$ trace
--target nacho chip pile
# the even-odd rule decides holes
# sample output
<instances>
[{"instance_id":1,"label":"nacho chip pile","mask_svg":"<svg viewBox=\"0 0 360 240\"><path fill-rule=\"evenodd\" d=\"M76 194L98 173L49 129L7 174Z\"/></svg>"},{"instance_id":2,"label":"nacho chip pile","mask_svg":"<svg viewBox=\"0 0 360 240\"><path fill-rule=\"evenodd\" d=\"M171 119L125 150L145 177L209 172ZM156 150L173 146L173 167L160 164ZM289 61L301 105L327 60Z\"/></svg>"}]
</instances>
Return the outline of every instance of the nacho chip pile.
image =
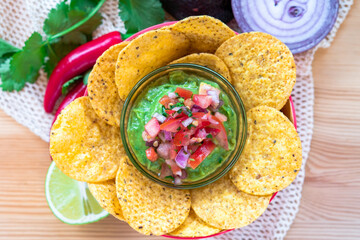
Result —
<instances>
[{"instance_id":1,"label":"nacho chip pile","mask_svg":"<svg viewBox=\"0 0 360 240\"><path fill-rule=\"evenodd\" d=\"M206 16L187 18L172 25L144 33L130 42L123 42L108 49L97 61L89 77L88 96L77 99L63 110L52 127L50 139L50 153L57 166L67 175L76 180L88 182L90 190L101 206L118 219L126 222L138 232L148 235L168 235L186 237L198 237L211 235L226 229L240 228L254 222L266 209L272 195L288 186L295 178L300 169L302 160L300 140L292 123L279 111L285 104L289 97L295 82L296 74L293 56L287 47L277 39L267 34L258 32L245 33L237 35L219 20ZM207 67L219 73L235 86L241 97L247 110L248 130L246 145L238 161L228 174L219 180L205 187L189 190L179 190L161 186L143 176L132 164L127 157L120 138L120 115L124 101L134 85L145 75L158 68L173 63L193 63Z\"/></svg>"}]
</instances>

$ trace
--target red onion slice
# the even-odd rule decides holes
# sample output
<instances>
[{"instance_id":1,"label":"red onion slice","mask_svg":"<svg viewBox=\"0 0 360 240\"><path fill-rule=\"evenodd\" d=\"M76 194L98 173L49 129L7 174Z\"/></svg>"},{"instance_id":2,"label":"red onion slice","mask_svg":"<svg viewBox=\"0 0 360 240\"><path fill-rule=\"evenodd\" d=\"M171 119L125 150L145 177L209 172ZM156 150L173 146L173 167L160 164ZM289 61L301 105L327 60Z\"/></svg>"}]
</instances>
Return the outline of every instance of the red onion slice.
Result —
<instances>
[{"instance_id":1,"label":"red onion slice","mask_svg":"<svg viewBox=\"0 0 360 240\"><path fill-rule=\"evenodd\" d=\"M268 33L278 38L289 47L293 54L305 51L317 45L331 30L336 20L338 12L339 4L338 0L280 0L232 0L232 7L235 18L239 26L243 32L258 31Z\"/></svg>"},{"instance_id":2,"label":"red onion slice","mask_svg":"<svg viewBox=\"0 0 360 240\"><path fill-rule=\"evenodd\" d=\"M163 123L166 119L166 117L158 113L154 113L152 117L154 117L161 123Z\"/></svg>"},{"instance_id":3,"label":"red onion slice","mask_svg":"<svg viewBox=\"0 0 360 240\"><path fill-rule=\"evenodd\" d=\"M176 156L175 161L178 166L183 169L186 168L188 160L190 156L190 153L186 152L185 152L184 148L181 148Z\"/></svg>"},{"instance_id":4,"label":"red onion slice","mask_svg":"<svg viewBox=\"0 0 360 240\"><path fill-rule=\"evenodd\" d=\"M188 118L183 121L182 120L182 125L185 127L189 126L194 120L194 119L190 117Z\"/></svg>"}]
</instances>

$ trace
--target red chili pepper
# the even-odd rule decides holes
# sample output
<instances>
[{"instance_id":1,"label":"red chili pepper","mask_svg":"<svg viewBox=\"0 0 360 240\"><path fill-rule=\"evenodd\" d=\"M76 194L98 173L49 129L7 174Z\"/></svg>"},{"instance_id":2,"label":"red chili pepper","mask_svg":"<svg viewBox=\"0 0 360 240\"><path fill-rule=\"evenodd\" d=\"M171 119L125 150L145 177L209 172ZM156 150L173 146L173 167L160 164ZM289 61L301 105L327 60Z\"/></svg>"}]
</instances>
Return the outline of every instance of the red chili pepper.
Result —
<instances>
[{"instance_id":1,"label":"red chili pepper","mask_svg":"<svg viewBox=\"0 0 360 240\"><path fill-rule=\"evenodd\" d=\"M61 95L61 90L64 83L76 76L84 72L90 68L94 65L98 57L105 51L110 47L121 42L121 36L119 32L115 31L104 35L98 38L84 44L80 46L72 51L64 58L59 62L54 70L51 75L47 86L44 98L44 108L46 112L50 113L53 109L56 102Z\"/></svg>"},{"instance_id":2,"label":"red chili pepper","mask_svg":"<svg viewBox=\"0 0 360 240\"><path fill-rule=\"evenodd\" d=\"M62 110L73 101L78 98L84 96L87 88L87 86L83 84L82 80L81 82L76 85L65 97L59 106L55 114L55 116L52 124L53 124Z\"/></svg>"}]
</instances>

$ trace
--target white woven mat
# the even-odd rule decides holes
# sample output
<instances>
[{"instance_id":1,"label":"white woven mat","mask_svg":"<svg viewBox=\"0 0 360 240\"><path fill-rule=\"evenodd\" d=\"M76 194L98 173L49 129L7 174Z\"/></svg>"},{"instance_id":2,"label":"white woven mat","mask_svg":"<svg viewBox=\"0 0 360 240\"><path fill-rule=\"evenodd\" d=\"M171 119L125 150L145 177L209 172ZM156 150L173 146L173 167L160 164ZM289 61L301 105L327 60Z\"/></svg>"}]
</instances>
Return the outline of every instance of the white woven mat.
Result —
<instances>
[{"instance_id":1,"label":"white woven mat","mask_svg":"<svg viewBox=\"0 0 360 240\"><path fill-rule=\"evenodd\" d=\"M302 187L305 176L305 165L310 149L313 125L313 115L314 93L312 70L311 66L315 52L318 47L329 47L336 33L351 7L353 0L340 0L339 14L334 27L329 35L315 48L295 56L297 68L297 81L292 94L296 111L298 128L303 148L303 166L296 179L290 186L278 193L263 215L253 223L245 227L214 238L223 240L234 239L283 239L291 225L299 209ZM54 116L43 111L43 98L47 82L46 75L42 72L36 84L29 84L20 92L9 93L0 91L0 108L18 122L28 128L45 141L49 142L49 130ZM59 1L53 0L0 0L0 38L4 39L18 47L22 47L25 40L35 31L42 33L42 24L48 12ZM118 15L118 0L108 0L101 9L102 14L104 18L103 23L94 34L94 38L113 30L124 31L124 26Z\"/></svg>"}]
</instances>

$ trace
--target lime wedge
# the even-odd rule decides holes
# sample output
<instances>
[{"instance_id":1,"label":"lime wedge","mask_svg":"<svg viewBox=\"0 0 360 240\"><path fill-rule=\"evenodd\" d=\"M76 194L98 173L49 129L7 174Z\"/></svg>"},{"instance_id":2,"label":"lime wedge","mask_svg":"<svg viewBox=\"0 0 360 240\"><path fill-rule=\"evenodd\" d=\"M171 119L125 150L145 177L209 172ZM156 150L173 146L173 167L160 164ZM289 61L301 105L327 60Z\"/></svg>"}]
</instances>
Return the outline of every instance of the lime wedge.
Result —
<instances>
[{"instance_id":1,"label":"lime wedge","mask_svg":"<svg viewBox=\"0 0 360 240\"><path fill-rule=\"evenodd\" d=\"M54 162L52 162L47 173L45 185L45 193L48 204L51 210L56 217L63 222L69 224L85 224L95 222L107 216L109 213L102 209L94 197L93 197L88 188L87 183L74 180L62 173L56 166Z\"/></svg>"}]
</instances>

